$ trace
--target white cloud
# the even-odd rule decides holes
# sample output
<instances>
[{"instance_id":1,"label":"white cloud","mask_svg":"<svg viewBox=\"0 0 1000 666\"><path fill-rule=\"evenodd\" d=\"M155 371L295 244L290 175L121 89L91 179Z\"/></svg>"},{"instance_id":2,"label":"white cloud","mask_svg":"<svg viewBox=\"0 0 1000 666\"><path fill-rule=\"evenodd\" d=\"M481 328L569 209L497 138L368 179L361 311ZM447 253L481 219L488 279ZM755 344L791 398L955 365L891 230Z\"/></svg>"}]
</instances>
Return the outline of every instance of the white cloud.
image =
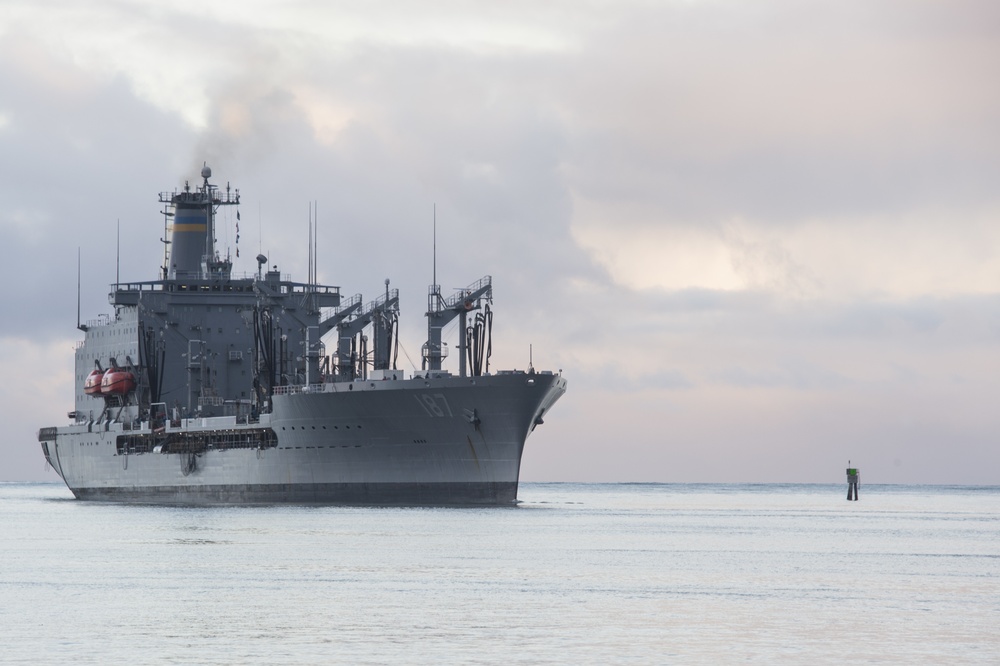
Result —
<instances>
[{"instance_id":1,"label":"white cloud","mask_svg":"<svg viewBox=\"0 0 1000 666\"><path fill-rule=\"evenodd\" d=\"M0 24L0 86L10 94L0 115L0 150L12 168L0 183L9 272L35 278L5 295L0 328L20 357L63 385L22 426L33 430L71 408L70 360L45 346L72 316L76 247L84 248L84 319L107 310L105 284L114 276L114 219L123 221L122 276L152 278L162 250L155 194L196 176L203 160L244 192L242 266L253 271L257 245L286 271L303 274L307 201L320 201L321 276L351 292L378 293L387 275L402 290L404 343L414 357L422 342L432 206L437 203L441 283L458 287L490 272L497 292L494 367L524 367L532 344L536 367L564 368L571 390L530 444L525 478L668 478L678 457L702 480L819 480L831 461L840 469L843 441L866 441L871 455L892 462L914 441L925 458L940 441L957 442L975 470L944 479L911 457L896 480L980 479L999 455L982 445L999 424L982 406L995 384L1000 307L999 89L993 83L992 63L1000 60L996 2L897 0L800 3L793 0L686 2L343 3L184 2L168 6L155 2L7 3ZM41 242L48 243L45 270L38 269ZM607 447L623 452L609 468Z\"/></svg>"},{"instance_id":2,"label":"white cloud","mask_svg":"<svg viewBox=\"0 0 1000 666\"><path fill-rule=\"evenodd\" d=\"M444 2L440 7L377 2L360 8L346 4L304 3L282 6L264 3L254 11L245 2L191 3L136 2L123 5L117 3L63 4L59 6L14 3L5 27L27 41L38 41L80 67L108 77L125 76L140 98L178 115L195 128L206 129L215 93L252 78L261 87L277 84L298 88L307 110L324 137L351 115L303 79L318 62L347 59L352 52L376 48L427 48L468 53L559 52L574 48L577 40L561 14L538 9L535 3L522 3L521 12L510 9L484 12L482 7Z\"/></svg>"},{"instance_id":3,"label":"white cloud","mask_svg":"<svg viewBox=\"0 0 1000 666\"><path fill-rule=\"evenodd\" d=\"M355 111L339 101L334 93L322 89L314 85L293 88L293 95L308 119L317 139L325 144L333 144L344 130L356 119L357 115Z\"/></svg>"},{"instance_id":4,"label":"white cloud","mask_svg":"<svg viewBox=\"0 0 1000 666\"><path fill-rule=\"evenodd\" d=\"M906 299L921 296L948 296L966 294L1000 293L1000 228L996 223L1000 216L1000 210L977 210L968 208L961 211L927 209L897 216L857 216L847 219L834 217L809 222L786 235L785 245L798 262L809 267L824 285L826 295L844 298L874 294Z\"/></svg>"},{"instance_id":5,"label":"white cloud","mask_svg":"<svg viewBox=\"0 0 1000 666\"><path fill-rule=\"evenodd\" d=\"M41 344L29 338L0 338L0 365L17 375L18 381L4 382L0 389L0 400L5 406L5 413L13 417L6 420L6 433L0 445L0 450L5 462L0 476L0 480L58 480L54 473L46 470L45 462L37 441L37 430L41 427L68 423L66 413L72 409L73 398L74 356L75 342L69 338Z\"/></svg>"},{"instance_id":6,"label":"white cloud","mask_svg":"<svg viewBox=\"0 0 1000 666\"><path fill-rule=\"evenodd\" d=\"M594 202L576 197L574 205L573 237L603 266L617 283L631 289L678 289L763 290L794 298L825 298L846 299L879 295L906 299L924 295L986 294L1000 291L1000 210L964 210L958 220L954 210L924 210L901 215L831 216L821 219L804 219L792 227L742 219L694 224L655 217L666 213L652 206L644 207L621 202Z\"/></svg>"},{"instance_id":7,"label":"white cloud","mask_svg":"<svg viewBox=\"0 0 1000 666\"><path fill-rule=\"evenodd\" d=\"M721 230L663 226L658 228L626 222L616 223L614 219L603 216L589 224L573 225L574 238L606 269L613 280L620 285L637 290L656 288L668 290L689 289L737 290L746 288L750 285L735 269L730 250L726 247ZM628 216L628 207L616 206L606 214L617 216Z\"/></svg>"}]
</instances>

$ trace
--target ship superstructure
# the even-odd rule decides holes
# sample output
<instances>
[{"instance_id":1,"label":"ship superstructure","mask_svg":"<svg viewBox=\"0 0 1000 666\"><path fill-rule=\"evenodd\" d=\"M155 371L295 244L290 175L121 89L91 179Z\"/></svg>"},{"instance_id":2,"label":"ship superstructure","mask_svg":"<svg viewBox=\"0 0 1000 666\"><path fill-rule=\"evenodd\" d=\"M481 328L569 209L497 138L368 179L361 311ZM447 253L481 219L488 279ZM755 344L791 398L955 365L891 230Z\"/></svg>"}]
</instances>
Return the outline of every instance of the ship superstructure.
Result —
<instances>
[{"instance_id":1,"label":"ship superstructure","mask_svg":"<svg viewBox=\"0 0 1000 666\"><path fill-rule=\"evenodd\" d=\"M488 275L448 298L435 283L428 289L428 333L421 371L407 374L396 368L399 296L386 280L384 293L366 305L359 294L342 300L339 287L317 284L312 242L308 282L294 282L258 254L256 275L234 276L232 260L216 251L216 222L219 209L240 205L239 190L215 187L206 165L200 186L160 194L166 230L159 280L114 283L109 298L114 314L79 326L85 336L76 351L76 396L69 426L41 428L38 435L44 455L78 498L171 503L305 502L398 504L507 503L515 501L524 440L566 388L560 373L526 371L490 372L492 280ZM459 331L457 375L441 369L448 350L441 329L457 318ZM328 355L324 338L335 339L335 349Z\"/></svg>"}]
</instances>

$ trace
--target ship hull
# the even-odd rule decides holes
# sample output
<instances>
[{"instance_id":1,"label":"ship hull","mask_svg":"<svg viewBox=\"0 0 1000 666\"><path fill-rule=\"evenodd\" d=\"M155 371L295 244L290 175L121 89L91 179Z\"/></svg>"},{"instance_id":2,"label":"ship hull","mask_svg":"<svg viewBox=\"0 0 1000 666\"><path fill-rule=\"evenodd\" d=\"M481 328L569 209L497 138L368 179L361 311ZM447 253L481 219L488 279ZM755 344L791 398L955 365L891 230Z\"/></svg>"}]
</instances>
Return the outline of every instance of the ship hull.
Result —
<instances>
[{"instance_id":1,"label":"ship hull","mask_svg":"<svg viewBox=\"0 0 1000 666\"><path fill-rule=\"evenodd\" d=\"M303 504L379 506L430 506L497 505L512 504L517 501L517 482L491 482L440 483L314 483L165 486L80 487L74 490L75 497L83 500L131 503L195 505L278 504L282 503Z\"/></svg>"},{"instance_id":2,"label":"ship hull","mask_svg":"<svg viewBox=\"0 0 1000 666\"><path fill-rule=\"evenodd\" d=\"M237 423L236 418L192 419L157 430L144 423L130 430L120 423L91 423L43 430L43 452L77 498L85 500L166 504L256 504L279 503L385 505L500 505L516 503L520 463L526 437L565 390L565 380L559 375L514 373L470 378L447 377L341 383L286 389L273 396L273 411L252 422ZM238 444L265 429L271 434L253 447ZM216 447L204 442L221 441L221 432L230 444Z\"/></svg>"}]
</instances>

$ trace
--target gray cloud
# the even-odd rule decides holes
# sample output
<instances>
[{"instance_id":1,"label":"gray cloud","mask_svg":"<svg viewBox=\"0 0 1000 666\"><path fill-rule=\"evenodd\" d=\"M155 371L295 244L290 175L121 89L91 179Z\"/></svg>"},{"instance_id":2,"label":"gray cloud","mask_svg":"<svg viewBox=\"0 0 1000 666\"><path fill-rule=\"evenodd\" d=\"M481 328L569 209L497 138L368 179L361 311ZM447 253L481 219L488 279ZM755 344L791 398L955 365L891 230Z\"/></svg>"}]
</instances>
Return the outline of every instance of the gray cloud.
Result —
<instances>
[{"instance_id":1,"label":"gray cloud","mask_svg":"<svg viewBox=\"0 0 1000 666\"><path fill-rule=\"evenodd\" d=\"M161 260L162 223L155 194L196 178L203 160L243 193L240 270L252 271L258 247L285 271L305 277L308 202L319 201L320 278L373 299L388 276L403 296L403 343L417 363L431 266L431 211L437 206L439 280L448 290L493 273L496 293L496 365L524 368L532 344L536 367L564 368L571 390L529 444L524 479L821 481L853 449L889 481L995 481L996 451L988 445L999 425L982 396L995 394L1000 303L988 277L998 255L986 236L943 253L935 269L958 275L970 265L986 267L945 290L901 295L885 285L891 279L923 285L919 275L900 275L895 256L889 238L914 237L933 249L944 239L978 236L1000 206L995 184L1000 176L1000 94L992 83L1000 26L994 2L716 2L513 5L505 8L444 4L386 12L306 3L253 16L228 16L225 7L196 16L147 5L98 4L91 11L114 34L71 29L74 21L23 4L0 28L0 190L5 279L19 287L4 293L0 339L34 341L34 367L74 338L76 248L84 254L83 318L107 311L105 286L115 278L115 220L121 219L123 279L152 279ZM651 232L672 226L704 230L725 252L742 289L640 288L622 282L578 234L594 226L608 243L629 237L656 261L663 239ZM37 476L33 429L60 421L72 398L67 376L46 403L7 393L2 399L25 413L10 478ZM814 224L825 219L850 244L803 255L790 234ZM861 284L848 294L816 256ZM953 450L943 477L936 450ZM232 227L219 240L233 249Z\"/></svg>"},{"instance_id":2,"label":"gray cloud","mask_svg":"<svg viewBox=\"0 0 1000 666\"><path fill-rule=\"evenodd\" d=\"M990 64L998 55L996 8L984 3L811 3L807 8L795 3L708 3L637 8L610 25L578 60L566 64L565 114L575 121L579 188L596 197L652 199L669 217L692 220L742 214L772 222L793 222L809 215L896 211L934 204L996 202L991 186L998 174L996 118L1000 109L1000 95L994 86L984 86Z\"/></svg>"}]
</instances>

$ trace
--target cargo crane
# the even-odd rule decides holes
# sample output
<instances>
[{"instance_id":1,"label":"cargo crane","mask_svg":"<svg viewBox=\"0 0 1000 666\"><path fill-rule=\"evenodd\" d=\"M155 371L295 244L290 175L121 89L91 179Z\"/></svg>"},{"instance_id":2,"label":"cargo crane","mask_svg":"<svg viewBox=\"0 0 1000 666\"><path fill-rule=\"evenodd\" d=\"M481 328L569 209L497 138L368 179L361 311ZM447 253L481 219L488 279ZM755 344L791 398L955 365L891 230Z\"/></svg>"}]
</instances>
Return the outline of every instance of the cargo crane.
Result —
<instances>
[{"instance_id":1,"label":"cargo crane","mask_svg":"<svg viewBox=\"0 0 1000 666\"><path fill-rule=\"evenodd\" d=\"M440 372L442 360L448 356L447 344L442 341L442 329L456 317L459 317L459 376L463 377L467 376L467 361L469 338L467 327L467 316L470 311L480 309L486 302L487 312L492 299L492 278L488 275L446 299L441 295L440 284L431 284L428 293L428 309L426 315L428 319L428 339L422 348L423 368L433 373ZM480 364L473 363L474 374L480 374L476 366Z\"/></svg>"}]
</instances>

